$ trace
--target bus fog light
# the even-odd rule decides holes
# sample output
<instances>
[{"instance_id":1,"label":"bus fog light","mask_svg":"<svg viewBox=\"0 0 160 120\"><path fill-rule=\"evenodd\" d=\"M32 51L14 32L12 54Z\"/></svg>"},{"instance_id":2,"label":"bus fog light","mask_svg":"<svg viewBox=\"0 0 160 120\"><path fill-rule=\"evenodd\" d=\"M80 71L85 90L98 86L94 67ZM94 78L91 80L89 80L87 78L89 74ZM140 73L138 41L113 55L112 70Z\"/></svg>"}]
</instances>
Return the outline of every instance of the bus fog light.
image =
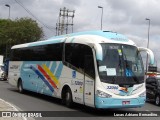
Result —
<instances>
[{"instance_id":1,"label":"bus fog light","mask_svg":"<svg viewBox=\"0 0 160 120\"><path fill-rule=\"evenodd\" d=\"M96 91L97 96L101 97L110 98L113 96L106 93L99 90Z\"/></svg>"}]
</instances>

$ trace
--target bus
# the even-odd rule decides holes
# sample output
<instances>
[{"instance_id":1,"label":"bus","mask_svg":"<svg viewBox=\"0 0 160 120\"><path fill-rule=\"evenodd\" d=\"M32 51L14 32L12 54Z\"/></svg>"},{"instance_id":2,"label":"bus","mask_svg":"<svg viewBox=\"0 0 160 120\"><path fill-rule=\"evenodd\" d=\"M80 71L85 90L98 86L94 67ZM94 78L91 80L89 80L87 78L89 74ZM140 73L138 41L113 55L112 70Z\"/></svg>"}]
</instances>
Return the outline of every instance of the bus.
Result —
<instances>
[{"instance_id":1,"label":"bus","mask_svg":"<svg viewBox=\"0 0 160 120\"><path fill-rule=\"evenodd\" d=\"M18 88L21 93L25 90L31 91L42 94L58 98L60 98L66 106L71 107L73 103L77 103L99 109L116 108L129 108L140 107L144 106L146 100L145 75L142 59L140 52L145 51L150 57L149 64L152 65L154 64L154 56L152 51L146 48L138 47L137 48L136 44L125 36L114 32L106 31L85 31L87 32L82 32L52 37L47 40L28 43L24 44L16 45L11 48L11 53L9 65L9 83L14 86Z\"/></svg>"}]
</instances>

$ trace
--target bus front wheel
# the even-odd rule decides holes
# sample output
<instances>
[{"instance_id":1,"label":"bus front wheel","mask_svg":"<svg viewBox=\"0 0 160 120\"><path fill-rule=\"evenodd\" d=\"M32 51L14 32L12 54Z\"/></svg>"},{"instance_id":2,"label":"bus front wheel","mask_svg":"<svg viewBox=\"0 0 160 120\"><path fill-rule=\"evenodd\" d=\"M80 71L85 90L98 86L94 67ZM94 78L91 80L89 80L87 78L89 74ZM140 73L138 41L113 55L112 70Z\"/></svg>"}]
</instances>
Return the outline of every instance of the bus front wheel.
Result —
<instances>
[{"instance_id":1,"label":"bus front wheel","mask_svg":"<svg viewBox=\"0 0 160 120\"><path fill-rule=\"evenodd\" d=\"M24 91L22 81L23 80L19 80L18 83L18 91L21 93L25 92Z\"/></svg>"},{"instance_id":2,"label":"bus front wheel","mask_svg":"<svg viewBox=\"0 0 160 120\"><path fill-rule=\"evenodd\" d=\"M64 92L62 100L65 105L70 108L73 106L72 94L70 89L69 88Z\"/></svg>"}]
</instances>

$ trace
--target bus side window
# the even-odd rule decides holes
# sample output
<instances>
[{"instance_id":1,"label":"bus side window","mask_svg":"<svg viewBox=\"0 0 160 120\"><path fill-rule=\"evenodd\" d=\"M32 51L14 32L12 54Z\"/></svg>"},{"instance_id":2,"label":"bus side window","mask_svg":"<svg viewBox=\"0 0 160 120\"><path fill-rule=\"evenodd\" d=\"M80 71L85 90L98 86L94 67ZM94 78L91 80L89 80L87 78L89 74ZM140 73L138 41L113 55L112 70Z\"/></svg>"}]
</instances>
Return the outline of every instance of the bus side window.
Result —
<instances>
[{"instance_id":1,"label":"bus side window","mask_svg":"<svg viewBox=\"0 0 160 120\"><path fill-rule=\"evenodd\" d=\"M65 48L65 64L69 67L83 73L84 72L85 56L87 55L92 56L92 59L93 59L93 55L91 47L90 47L86 45L75 43L66 43ZM91 59L89 59L88 64L92 64L90 63L89 62L92 61ZM94 66L94 63L92 62L93 65L91 66Z\"/></svg>"},{"instance_id":2,"label":"bus side window","mask_svg":"<svg viewBox=\"0 0 160 120\"><path fill-rule=\"evenodd\" d=\"M71 66L67 66L72 68L73 67L80 71L83 71L84 69L84 59L86 48L86 46L82 44L72 43L67 43L65 46L65 62L69 63L70 65Z\"/></svg>"}]
</instances>

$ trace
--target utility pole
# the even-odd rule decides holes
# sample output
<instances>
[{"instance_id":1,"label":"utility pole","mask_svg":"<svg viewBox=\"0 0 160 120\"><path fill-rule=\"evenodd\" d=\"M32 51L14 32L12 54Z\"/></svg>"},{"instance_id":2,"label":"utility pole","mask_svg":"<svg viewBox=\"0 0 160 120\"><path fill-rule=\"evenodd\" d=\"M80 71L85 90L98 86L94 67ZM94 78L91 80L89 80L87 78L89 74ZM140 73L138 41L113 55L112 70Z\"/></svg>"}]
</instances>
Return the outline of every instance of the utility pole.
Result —
<instances>
[{"instance_id":1,"label":"utility pole","mask_svg":"<svg viewBox=\"0 0 160 120\"><path fill-rule=\"evenodd\" d=\"M65 30L67 35L68 34L69 26L71 26L72 28L72 32L73 34L73 21L75 10L71 10L67 9L65 7L62 9L60 8L59 16L58 19L58 23L56 23L56 35L60 35L64 34ZM71 18L71 22L70 23L69 18Z\"/></svg>"}]
</instances>

